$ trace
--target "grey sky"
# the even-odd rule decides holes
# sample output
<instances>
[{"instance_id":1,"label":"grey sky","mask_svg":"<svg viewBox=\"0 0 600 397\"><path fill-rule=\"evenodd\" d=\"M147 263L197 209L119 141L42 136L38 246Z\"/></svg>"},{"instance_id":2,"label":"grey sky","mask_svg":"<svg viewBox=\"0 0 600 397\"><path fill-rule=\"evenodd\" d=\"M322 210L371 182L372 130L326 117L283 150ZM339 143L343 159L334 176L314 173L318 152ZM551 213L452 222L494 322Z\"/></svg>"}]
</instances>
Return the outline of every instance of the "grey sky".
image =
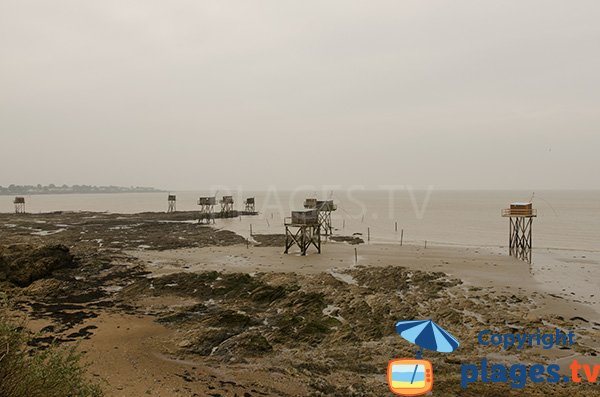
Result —
<instances>
[{"instance_id":1,"label":"grey sky","mask_svg":"<svg viewBox=\"0 0 600 397\"><path fill-rule=\"evenodd\" d=\"M171 189L200 189L217 184L259 188L274 184L282 187L328 184L406 184L444 188L599 188L600 146L600 3L596 1L281 1L124 1L0 0L0 133L1 140L0 185L24 183L150 185Z\"/></svg>"}]
</instances>

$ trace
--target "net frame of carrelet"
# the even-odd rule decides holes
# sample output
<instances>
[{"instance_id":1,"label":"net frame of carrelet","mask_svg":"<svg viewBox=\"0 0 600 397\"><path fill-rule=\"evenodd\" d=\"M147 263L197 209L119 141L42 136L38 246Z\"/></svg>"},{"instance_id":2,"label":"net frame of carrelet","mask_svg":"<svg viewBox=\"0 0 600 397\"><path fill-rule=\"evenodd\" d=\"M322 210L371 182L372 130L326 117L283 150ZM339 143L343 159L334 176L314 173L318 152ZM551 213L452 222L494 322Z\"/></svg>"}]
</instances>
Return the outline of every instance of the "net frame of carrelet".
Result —
<instances>
[{"instance_id":1,"label":"net frame of carrelet","mask_svg":"<svg viewBox=\"0 0 600 397\"><path fill-rule=\"evenodd\" d=\"M289 254L289 249L296 245L299 247L302 256L306 255L308 249L311 245L315 247L320 255L321 251L321 227L319 220L318 211L313 209L302 211L292 211L291 216L284 219L286 241L284 254Z\"/></svg>"},{"instance_id":2,"label":"net frame of carrelet","mask_svg":"<svg viewBox=\"0 0 600 397\"><path fill-rule=\"evenodd\" d=\"M532 263L532 234L533 218L537 217L537 210L533 206L531 202L515 202L510 204L510 207L502 210L502 217L509 218L509 254L518 259L525 261L530 264Z\"/></svg>"}]
</instances>

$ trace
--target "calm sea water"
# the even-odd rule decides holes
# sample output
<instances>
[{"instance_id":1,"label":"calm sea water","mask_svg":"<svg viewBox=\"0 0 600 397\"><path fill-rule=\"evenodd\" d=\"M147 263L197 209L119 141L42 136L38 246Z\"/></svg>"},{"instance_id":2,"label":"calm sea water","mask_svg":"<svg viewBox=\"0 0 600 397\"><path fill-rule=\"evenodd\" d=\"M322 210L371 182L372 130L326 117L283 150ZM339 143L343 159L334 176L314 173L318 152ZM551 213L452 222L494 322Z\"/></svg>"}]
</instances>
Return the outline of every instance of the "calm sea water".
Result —
<instances>
[{"instance_id":1,"label":"calm sea water","mask_svg":"<svg viewBox=\"0 0 600 397\"><path fill-rule=\"evenodd\" d=\"M399 241L402 228L404 231L404 241L411 243L446 244L489 246L497 247L506 245L508 241L508 220L501 217L500 211L514 201L526 201L531 198L532 192L506 191L453 191L404 189L391 191L367 191L358 188L331 192L289 191L276 190L219 192L219 196L231 193L236 200L236 209L243 209L242 200L255 195L260 216L239 219L217 220L216 227L224 227L246 235L251 223L255 233L283 233L283 219L293 209L302 209L304 198L312 196L322 199L332 198L339 206L333 217L334 227L342 234L362 233L366 237L369 228L372 241ZM600 191L537 191L532 201L539 214L534 221L534 247L539 248L556 248L600 251ZM131 194L40 195L26 197L27 212L68 211L106 211L116 213L130 213L150 211L167 211L167 193L136 193ZM177 192L177 210L198 210L197 197L210 195L206 192ZM12 197L0 195L0 212L13 212ZM398 225L398 232L394 231L396 221Z\"/></svg>"}]
</instances>

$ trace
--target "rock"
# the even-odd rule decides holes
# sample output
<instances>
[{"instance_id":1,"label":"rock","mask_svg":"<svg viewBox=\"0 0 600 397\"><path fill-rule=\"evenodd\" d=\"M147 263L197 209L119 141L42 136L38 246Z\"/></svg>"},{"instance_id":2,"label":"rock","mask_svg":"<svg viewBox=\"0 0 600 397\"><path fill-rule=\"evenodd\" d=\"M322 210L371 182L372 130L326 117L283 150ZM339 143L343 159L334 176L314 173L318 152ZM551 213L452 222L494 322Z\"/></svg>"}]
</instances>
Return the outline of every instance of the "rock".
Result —
<instances>
[{"instance_id":1,"label":"rock","mask_svg":"<svg viewBox=\"0 0 600 397\"><path fill-rule=\"evenodd\" d=\"M33 282L40 279L47 278L56 270L74 267L75 263L68 247L58 244L54 245L47 245L39 247L35 247L28 245L14 245L0 248L0 281L5 280L19 287L27 287Z\"/></svg>"},{"instance_id":2,"label":"rock","mask_svg":"<svg viewBox=\"0 0 600 397\"><path fill-rule=\"evenodd\" d=\"M231 337L215 348L212 355L219 356L244 357L254 357L261 356L273 350L272 346L264 336L257 332L248 332Z\"/></svg>"}]
</instances>

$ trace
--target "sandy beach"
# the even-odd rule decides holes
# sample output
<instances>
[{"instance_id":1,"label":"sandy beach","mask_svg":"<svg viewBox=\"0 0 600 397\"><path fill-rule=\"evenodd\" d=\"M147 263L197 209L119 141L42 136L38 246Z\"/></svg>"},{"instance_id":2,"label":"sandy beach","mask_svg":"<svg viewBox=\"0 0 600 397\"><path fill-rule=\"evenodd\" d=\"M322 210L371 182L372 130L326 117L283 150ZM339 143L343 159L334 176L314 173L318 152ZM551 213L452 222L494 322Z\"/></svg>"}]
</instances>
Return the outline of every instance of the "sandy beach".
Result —
<instances>
[{"instance_id":1,"label":"sandy beach","mask_svg":"<svg viewBox=\"0 0 600 397\"><path fill-rule=\"evenodd\" d=\"M3 148L0 165L0 397L416 397L600 397L600 155L600 51L600 2L546 0L481 2L469 0L413 1L83 1L0 0L0 127Z\"/></svg>"},{"instance_id":2,"label":"sandy beach","mask_svg":"<svg viewBox=\"0 0 600 397\"><path fill-rule=\"evenodd\" d=\"M445 396L584 396L600 395L595 385L542 384L515 391L505 384L473 384L466 390L460 389L460 363L477 361L485 355L500 363L596 362L600 348L600 317L597 280L593 274L598 259L596 253L573 251L545 252L531 266L491 248L353 243L326 241L321 254L284 254L280 236L254 236L247 246L244 236L186 222L190 214L174 214L171 222L164 222L164 214L58 213L20 216L0 214L4 257L29 256L34 249L61 244L74 255L74 264L53 271L19 287L4 281L19 310L13 314L25 317L40 347L52 340L68 345L76 344L89 364L88 374L110 396L146 395L174 396L387 396L385 370L388 359L413 356L415 352L394 333L394 323L400 319L433 318L461 340L461 348L450 356L433 353L428 357L436 362L436 395ZM518 351L484 348L476 343L477 332L483 328L506 332L552 328L570 329L577 333L578 344L564 349L548 351L538 348ZM52 256L57 249L43 251Z\"/></svg>"}]
</instances>

